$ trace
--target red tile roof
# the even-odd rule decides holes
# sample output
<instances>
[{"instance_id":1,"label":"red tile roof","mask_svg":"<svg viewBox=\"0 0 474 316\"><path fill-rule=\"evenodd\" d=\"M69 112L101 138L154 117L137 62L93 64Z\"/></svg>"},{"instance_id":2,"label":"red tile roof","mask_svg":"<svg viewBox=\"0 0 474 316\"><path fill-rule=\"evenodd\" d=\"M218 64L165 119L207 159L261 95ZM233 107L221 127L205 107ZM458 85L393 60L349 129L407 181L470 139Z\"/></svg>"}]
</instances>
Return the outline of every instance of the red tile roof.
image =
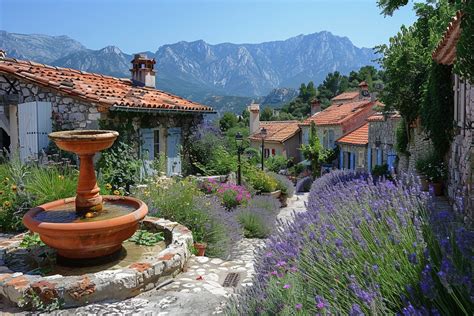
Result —
<instances>
[{"instance_id":1,"label":"red tile roof","mask_svg":"<svg viewBox=\"0 0 474 316\"><path fill-rule=\"evenodd\" d=\"M451 65L453 64L456 56L456 47L461 31L461 26L462 12L458 11L455 16L449 24L446 31L443 36L443 37L437 46L432 55L433 60L440 64Z\"/></svg>"},{"instance_id":2,"label":"red tile roof","mask_svg":"<svg viewBox=\"0 0 474 316\"><path fill-rule=\"evenodd\" d=\"M358 128L346 134L337 140L338 143L354 145L367 145L368 143L368 139L369 125L370 124L366 123L365 124Z\"/></svg>"},{"instance_id":3,"label":"red tile roof","mask_svg":"<svg viewBox=\"0 0 474 316\"><path fill-rule=\"evenodd\" d=\"M289 139L298 133L300 130L298 121L265 121L260 123L259 129L264 127L267 131L267 136L265 137L265 141L271 141L278 142L282 143ZM250 140L259 141L261 140L260 132L252 134L249 138Z\"/></svg>"},{"instance_id":4,"label":"red tile roof","mask_svg":"<svg viewBox=\"0 0 474 316\"><path fill-rule=\"evenodd\" d=\"M363 111L370 107L372 107L378 103L370 100L362 100L364 101L351 102L340 104L335 104L330 106L324 110L312 116L305 121L302 125L307 125L314 121L316 125L322 126L323 125L339 125L343 123Z\"/></svg>"},{"instance_id":5,"label":"red tile roof","mask_svg":"<svg viewBox=\"0 0 474 316\"><path fill-rule=\"evenodd\" d=\"M213 113L214 111L211 107L205 106L165 92L152 88L135 86L129 79L123 79L66 68L55 67L28 61L23 61L10 58L0 59L0 73L8 74L29 82L55 90L69 96L91 103L99 104L99 110L104 111L112 107L118 109L152 110L186 112Z\"/></svg>"},{"instance_id":6,"label":"red tile roof","mask_svg":"<svg viewBox=\"0 0 474 316\"><path fill-rule=\"evenodd\" d=\"M332 101L338 101L347 100L351 100L359 96L359 92L357 91L353 91L349 92L345 92L336 96L335 97L330 100Z\"/></svg>"}]
</instances>

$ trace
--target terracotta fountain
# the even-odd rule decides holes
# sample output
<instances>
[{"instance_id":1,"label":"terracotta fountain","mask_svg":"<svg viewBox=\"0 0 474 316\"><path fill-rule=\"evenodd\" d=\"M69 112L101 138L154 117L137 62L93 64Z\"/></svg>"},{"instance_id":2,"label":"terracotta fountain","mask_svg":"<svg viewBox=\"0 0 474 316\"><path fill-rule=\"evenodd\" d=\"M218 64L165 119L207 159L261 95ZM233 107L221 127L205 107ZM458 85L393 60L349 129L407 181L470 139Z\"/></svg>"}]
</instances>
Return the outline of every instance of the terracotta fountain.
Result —
<instances>
[{"instance_id":1,"label":"terracotta fountain","mask_svg":"<svg viewBox=\"0 0 474 316\"><path fill-rule=\"evenodd\" d=\"M28 229L39 234L42 241L49 246L57 250L58 256L68 259L86 259L102 257L116 253L121 249L122 242L132 236L137 229L139 223L146 215L148 211L146 204L139 200L131 197L113 196L101 196L94 171L93 158L95 154L110 147L119 135L117 131L95 130L74 130L49 133L49 137L60 149L78 154L80 165L76 197L67 198L47 203L31 209L23 218L23 222Z\"/></svg>"}]
</instances>

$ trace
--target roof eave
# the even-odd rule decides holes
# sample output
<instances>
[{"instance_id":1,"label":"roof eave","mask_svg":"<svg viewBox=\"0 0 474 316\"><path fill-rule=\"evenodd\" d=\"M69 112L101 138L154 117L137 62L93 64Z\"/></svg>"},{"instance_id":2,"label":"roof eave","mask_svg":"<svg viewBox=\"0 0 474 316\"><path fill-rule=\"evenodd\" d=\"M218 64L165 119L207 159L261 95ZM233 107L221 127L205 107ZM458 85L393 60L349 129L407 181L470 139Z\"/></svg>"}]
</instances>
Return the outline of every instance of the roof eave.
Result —
<instances>
[{"instance_id":1,"label":"roof eave","mask_svg":"<svg viewBox=\"0 0 474 316\"><path fill-rule=\"evenodd\" d=\"M135 107L115 105L109 108L110 111L140 112L151 113L177 113L194 114L192 113L201 114L213 114L218 113L214 110L201 110L179 109L167 109L163 108L143 107Z\"/></svg>"}]
</instances>

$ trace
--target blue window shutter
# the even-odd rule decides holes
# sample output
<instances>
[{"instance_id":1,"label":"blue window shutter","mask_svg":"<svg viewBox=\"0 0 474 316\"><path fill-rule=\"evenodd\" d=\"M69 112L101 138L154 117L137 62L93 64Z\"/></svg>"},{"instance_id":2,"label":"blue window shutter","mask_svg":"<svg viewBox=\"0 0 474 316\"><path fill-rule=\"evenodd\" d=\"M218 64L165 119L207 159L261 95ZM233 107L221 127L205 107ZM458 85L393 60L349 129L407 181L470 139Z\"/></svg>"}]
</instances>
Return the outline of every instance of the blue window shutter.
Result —
<instances>
[{"instance_id":1,"label":"blue window shutter","mask_svg":"<svg viewBox=\"0 0 474 316\"><path fill-rule=\"evenodd\" d=\"M372 149L370 148L368 148L367 156L368 168L368 172L371 172L372 166Z\"/></svg>"},{"instance_id":2,"label":"blue window shutter","mask_svg":"<svg viewBox=\"0 0 474 316\"><path fill-rule=\"evenodd\" d=\"M153 129L145 128L144 128L140 130L141 134L141 142L142 140L141 152L142 158L146 160L152 160L155 158L154 147L154 136Z\"/></svg>"},{"instance_id":3,"label":"blue window shutter","mask_svg":"<svg viewBox=\"0 0 474 316\"><path fill-rule=\"evenodd\" d=\"M340 149L338 163L339 169L343 169L343 163L344 153L341 147Z\"/></svg>"},{"instance_id":4,"label":"blue window shutter","mask_svg":"<svg viewBox=\"0 0 474 316\"><path fill-rule=\"evenodd\" d=\"M354 153L350 153L350 168L351 170L355 169L355 155Z\"/></svg>"}]
</instances>

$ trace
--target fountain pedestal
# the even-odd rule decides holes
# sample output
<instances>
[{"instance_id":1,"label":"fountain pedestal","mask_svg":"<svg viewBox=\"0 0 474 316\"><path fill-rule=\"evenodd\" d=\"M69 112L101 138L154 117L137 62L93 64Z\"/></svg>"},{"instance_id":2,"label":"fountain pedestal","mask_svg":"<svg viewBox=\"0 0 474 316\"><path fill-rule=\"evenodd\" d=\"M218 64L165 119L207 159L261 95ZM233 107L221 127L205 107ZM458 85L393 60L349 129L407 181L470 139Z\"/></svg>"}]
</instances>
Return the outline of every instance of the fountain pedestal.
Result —
<instances>
[{"instance_id":1,"label":"fountain pedestal","mask_svg":"<svg viewBox=\"0 0 474 316\"><path fill-rule=\"evenodd\" d=\"M95 153L111 147L118 135L116 131L90 130L76 130L50 133L49 136L60 149L75 153L79 156L80 166L76 198L68 198L47 203L32 209L25 214L23 222L27 228L39 234L42 241L52 248L56 249L59 255L66 258L77 259L95 258L108 255L120 249L122 242L132 236L138 227L138 223L147 215L148 208L142 201L129 197L101 196L93 165L93 157ZM98 215L91 220L81 220L88 211ZM75 210L76 216L71 217L67 210ZM110 215L120 208L122 213L112 216ZM62 217L66 216L66 221L57 221Z\"/></svg>"}]
</instances>

